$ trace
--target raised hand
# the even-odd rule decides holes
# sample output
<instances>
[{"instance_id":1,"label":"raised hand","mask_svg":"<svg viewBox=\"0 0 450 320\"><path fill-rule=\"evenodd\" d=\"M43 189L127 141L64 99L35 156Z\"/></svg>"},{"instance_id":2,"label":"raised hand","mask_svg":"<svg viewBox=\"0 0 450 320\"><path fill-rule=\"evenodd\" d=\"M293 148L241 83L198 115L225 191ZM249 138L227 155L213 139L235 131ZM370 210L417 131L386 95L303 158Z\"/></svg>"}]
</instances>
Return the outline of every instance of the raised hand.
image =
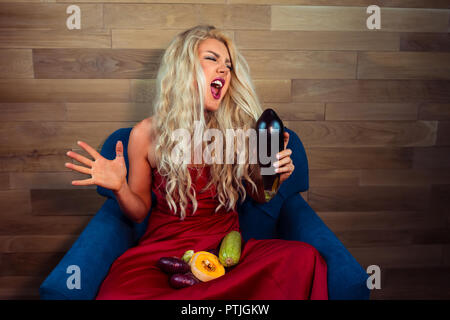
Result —
<instances>
[{"instance_id":1,"label":"raised hand","mask_svg":"<svg viewBox=\"0 0 450 320\"><path fill-rule=\"evenodd\" d=\"M113 160L109 160L100 155L96 150L83 141L78 141L78 145L88 152L94 159L94 161L87 158L73 151L68 151L66 155L74 159L87 166L87 167L77 165L70 163L65 163L66 167L84 174L91 175L91 178L83 180L76 180L72 181L72 185L97 185L117 192L127 182L126 180L127 170L123 155L123 143L119 140L116 145L116 158Z\"/></svg>"}]
</instances>

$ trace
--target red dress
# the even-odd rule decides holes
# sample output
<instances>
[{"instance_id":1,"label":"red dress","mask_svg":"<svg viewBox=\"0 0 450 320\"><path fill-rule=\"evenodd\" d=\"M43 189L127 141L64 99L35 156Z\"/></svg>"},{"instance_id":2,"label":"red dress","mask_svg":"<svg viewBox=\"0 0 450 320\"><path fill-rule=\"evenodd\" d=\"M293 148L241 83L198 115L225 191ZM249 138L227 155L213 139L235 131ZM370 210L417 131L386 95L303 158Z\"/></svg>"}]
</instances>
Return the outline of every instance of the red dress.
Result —
<instances>
[{"instance_id":1,"label":"red dress","mask_svg":"<svg viewBox=\"0 0 450 320\"><path fill-rule=\"evenodd\" d=\"M197 168L189 167L191 175L197 195L198 205L196 213L192 216L192 202L188 205L186 218L182 221L170 209L164 197L164 179L154 169L152 188L157 198L157 203L152 210L146 231L136 247L130 248L113 263L99 290L96 299L137 299L198 300L203 299L226 300L231 299L236 300L327 299L327 265L317 250L307 243L296 241L275 239L265 240L250 239L243 245L240 262L223 276L207 282L202 282L183 289L174 289L169 286L168 276L156 267L158 259L165 256L182 256L186 250L203 251L217 248L225 235L233 230L239 230L239 220L237 211L227 212L223 209L214 214L214 210L218 205L218 200L213 197L216 191L214 186L206 192L199 193L208 181L209 167L202 168L197 180Z\"/></svg>"}]
</instances>

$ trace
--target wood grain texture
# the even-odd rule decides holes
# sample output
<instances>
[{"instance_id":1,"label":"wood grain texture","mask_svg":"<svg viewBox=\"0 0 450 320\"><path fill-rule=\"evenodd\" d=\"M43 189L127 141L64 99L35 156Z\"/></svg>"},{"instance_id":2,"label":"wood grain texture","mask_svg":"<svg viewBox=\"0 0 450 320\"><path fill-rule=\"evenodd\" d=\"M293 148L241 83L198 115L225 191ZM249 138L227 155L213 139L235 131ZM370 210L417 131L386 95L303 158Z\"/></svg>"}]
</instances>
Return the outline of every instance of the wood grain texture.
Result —
<instances>
[{"instance_id":1,"label":"wood grain texture","mask_svg":"<svg viewBox=\"0 0 450 320\"><path fill-rule=\"evenodd\" d=\"M414 168L450 168L450 148L445 146L440 147L436 146L430 147L422 147L414 148L413 163Z\"/></svg>"},{"instance_id":2,"label":"wood grain texture","mask_svg":"<svg viewBox=\"0 0 450 320\"><path fill-rule=\"evenodd\" d=\"M318 186L316 187L311 187L309 191L309 202L312 208L318 211L380 211L385 210L410 211L419 211L426 210L430 205L430 187L422 186L417 187L413 186L354 186L326 187Z\"/></svg>"},{"instance_id":3,"label":"wood grain texture","mask_svg":"<svg viewBox=\"0 0 450 320\"><path fill-rule=\"evenodd\" d=\"M238 46L243 49L276 50L320 50L343 51L370 50L374 51L378 50L383 51L398 51L399 47L399 34L394 32L373 33L369 37L367 32L351 31L347 32L339 31L290 31L271 30L269 31L235 30L235 40Z\"/></svg>"},{"instance_id":4,"label":"wood grain texture","mask_svg":"<svg viewBox=\"0 0 450 320\"><path fill-rule=\"evenodd\" d=\"M10 189L9 180L9 173L0 173L0 190L6 190Z\"/></svg>"},{"instance_id":5,"label":"wood grain texture","mask_svg":"<svg viewBox=\"0 0 450 320\"><path fill-rule=\"evenodd\" d=\"M326 5L333 6L364 6L366 7L373 4L383 7L395 7L418 8L450 8L449 3L445 0L189 0L189 3L212 4L248 4L287 5L311 5L322 6ZM122 3L135 2L135 0L55 0L50 0L59 3L64 3L68 2L73 3L82 3L86 2L93 3L114 3L118 2ZM174 0L141 0L140 3L174 3ZM17 2L38 2L43 0L34 0L30 1L24 0L17 0ZM11 0L0 0L0 2L7 2Z\"/></svg>"},{"instance_id":6,"label":"wood grain texture","mask_svg":"<svg viewBox=\"0 0 450 320\"><path fill-rule=\"evenodd\" d=\"M419 103L326 103L325 120L418 120L418 115Z\"/></svg>"},{"instance_id":7,"label":"wood grain texture","mask_svg":"<svg viewBox=\"0 0 450 320\"><path fill-rule=\"evenodd\" d=\"M441 300L450 298L450 281L449 276L450 272L450 268L443 266L433 266L429 267L389 268L384 268L382 272L382 289L373 291L370 299L379 300L388 300L408 299L415 300L419 299L426 300Z\"/></svg>"},{"instance_id":8,"label":"wood grain texture","mask_svg":"<svg viewBox=\"0 0 450 320\"><path fill-rule=\"evenodd\" d=\"M20 190L8 190L0 191L0 209L2 213L1 217L7 217L9 212L14 212L15 217L22 217L30 213L31 211L30 195L30 191L26 189Z\"/></svg>"},{"instance_id":9,"label":"wood grain texture","mask_svg":"<svg viewBox=\"0 0 450 320\"><path fill-rule=\"evenodd\" d=\"M183 30L198 24L211 24L219 28L230 29L270 30L270 6L246 5L199 4L185 4L179 3L175 5L169 4L104 4L104 25L106 28L123 29L128 29L132 28L141 29L150 29L154 28Z\"/></svg>"},{"instance_id":10,"label":"wood grain texture","mask_svg":"<svg viewBox=\"0 0 450 320\"><path fill-rule=\"evenodd\" d=\"M170 4L104 4L104 26L109 29L119 29L124 28L149 29L153 28L164 29L186 29L197 24L198 20L197 11L198 5L184 4L178 4L174 5ZM217 26L223 26L223 14L222 16L222 22L217 21Z\"/></svg>"},{"instance_id":11,"label":"wood grain texture","mask_svg":"<svg viewBox=\"0 0 450 320\"><path fill-rule=\"evenodd\" d=\"M225 11L225 23L224 28L231 29L264 30L271 30L271 12L272 8L271 6L257 5L245 5L227 5ZM219 15L224 14L219 11ZM216 24L215 20L213 20L213 24Z\"/></svg>"},{"instance_id":12,"label":"wood grain texture","mask_svg":"<svg viewBox=\"0 0 450 320\"><path fill-rule=\"evenodd\" d=\"M310 181L309 184L311 187L322 186L358 186L360 183L360 170L319 170L311 169L309 172L309 177Z\"/></svg>"},{"instance_id":13,"label":"wood grain texture","mask_svg":"<svg viewBox=\"0 0 450 320\"><path fill-rule=\"evenodd\" d=\"M440 121L438 125L438 127L436 143L437 146L449 146L450 144L450 121Z\"/></svg>"},{"instance_id":14,"label":"wood grain texture","mask_svg":"<svg viewBox=\"0 0 450 320\"><path fill-rule=\"evenodd\" d=\"M419 109L418 119L423 120L450 120L450 103L421 103Z\"/></svg>"},{"instance_id":15,"label":"wood grain texture","mask_svg":"<svg viewBox=\"0 0 450 320\"><path fill-rule=\"evenodd\" d=\"M21 217L8 215L10 216L0 216L0 235L10 236L23 235L65 235L63 234L79 235L86 226L90 220L92 216L31 216Z\"/></svg>"},{"instance_id":16,"label":"wood grain texture","mask_svg":"<svg viewBox=\"0 0 450 320\"><path fill-rule=\"evenodd\" d=\"M144 78L156 78L156 77L163 51L159 50L101 49L35 49L33 52L33 61L35 78L59 79L121 79Z\"/></svg>"},{"instance_id":17,"label":"wood grain texture","mask_svg":"<svg viewBox=\"0 0 450 320\"><path fill-rule=\"evenodd\" d=\"M430 211L437 215L441 216L443 221L442 226L445 226L448 221L448 218L450 218L449 206L450 192L450 183L444 183L440 184L436 183L436 184L431 185L431 206L430 204L431 209Z\"/></svg>"},{"instance_id":18,"label":"wood grain texture","mask_svg":"<svg viewBox=\"0 0 450 320\"><path fill-rule=\"evenodd\" d=\"M446 266L450 266L450 245L445 245L444 248L444 259L443 264Z\"/></svg>"},{"instance_id":19,"label":"wood grain texture","mask_svg":"<svg viewBox=\"0 0 450 320\"><path fill-rule=\"evenodd\" d=\"M370 5L377 5L381 7L395 7L418 8L450 8L450 6L447 1L443 0L228 0L228 3L269 4L282 5L303 5L326 6L362 6L366 7ZM68 0L56 0L57 2L66 1L70 1ZM157 0L160 1L171 1L169 0ZM110 1L119 1L117 0L107 0ZM80 0L84 2L88 0Z\"/></svg>"},{"instance_id":20,"label":"wood grain texture","mask_svg":"<svg viewBox=\"0 0 450 320\"><path fill-rule=\"evenodd\" d=\"M76 3L90 2L111 3L130 3L128 2L134 3L137 1L133 0L73 0L75 1L67 0L51 0L53 1L63 3L67 2ZM202 4L224 4L228 2L228 0L189 0L188 3L193 3L193 4L197 3ZM173 3L176 1L172 0L142 0L138 2L141 3ZM41 0L33 0L36 1L43 1ZM184 1L178 1L181 3ZM433 0L436 1L438 0Z\"/></svg>"},{"instance_id":21,"label":"wood grain texture","mask_svg":"<svg viewBox=\"0 0 450 320\"><path fill-rule=\"evenodd\" d=\"M380 169L376 170L372 169L370 170L361 170L360 185L365 186L380 186L384 185L397 186L421 186L436 184L450 184L450 169L388 169L390 170Z\"/></svg>"},{"instance_id":22,"label":"wood grain texture","mask_svg":"<svg viewBox=\"0 0 450 320\"><path fill-rule=\"evenodd\" d=\"M129 80L125 79L44 79L0 79L0 95L2 98L2 102L95 102L129 102L130 86Z\"/></svg>"},{"instance_id":23,"label":"wood grain texture","mask_svg":"<svg viewBox=\"0 0 450 320\"><path fill-rule=\"evenodd\" d=\"M389 231L398 232L421 230L435 230L441 228L443 220L441 216L429 214L428 210L424 211L402 211L387 210L383 211L319 211L317 212L320 217L334 232L339 233L354 231Z\"/></svg>"},{"instance_id":24,"label":"wood grain texture","mask_svg":"<svg viewBox=\"0 0 450 320\"><path fill-rule=\"evenodd\" d=\"M450 81L442 80L390 80L368 79L351 80L347 79L338 80L332 79L306 80L294 79L292 82L292 101L297 102L377 102L402 103L409 102L413 103L422 102L450 102Z\"/></svg>"},{"instance_id":25,"label":"wood grain texture","mask_svg":"<svg viewBox=\"0 0 450 320\"><path fill-rule=\"evenodd\" d=\"M436 140L437 122L413 121L404 121L400 122L390 121L313 121L286 121L285 125L297 132L301 133L302 141L305 146L318 147L354 147L358 146L365 147L369 146L378 147L434 146Z\"/></svg>"},{"instance_id":26,"label":"wood grain texture","mask_svg":"<svg viewBox=\"0 0 450 320\"><path fill-rule=\"evenodd\" d=\"M110 30L98 29L86 29L77 30L57 29L13 29L15 30L0 29L0 48L111 48L111 39Z\"/></svg>"},{"instance_id":27,"label":"wood grain texture","mask_svg":"<svg viewBox=\"0 0 450 320\"><path fill-rule=\"evenodd\" d=\"M203 0L182 1L161 0L0 0L0 154L0 299L39 299L38 288L106 200L96 192L96 186L72 186L71 181L89 178L64 167L65 162L79 163L65 155L69 149L91 158L75 141L84 140L99 152L107 136L120 128L129 128L153 114L153 102L156 92L156 77L162 55L172 39L187 28L200 24L215 25L231 38L249 65L254 86L263 108L274 108L288 128L295 131L305 148L309 169L309 189L300 194L363 267L378 264L382 272L382 289L371 291L371 299L440 299L449 297L450 237L450 102L449 28L450 3L446 0ZM82 12L82 30L68 30L65 24L68 15L64 10L71 4L79 5ZM368 30L366 7L376 4L381 8L381 30Z\"/></svg>"},{"instance_id":28,"label":"wood grain texture","mask_svg":"<svg viewBox=\"0 0 450 320\"><path fill-rule=\"evenodd\" d=\"M111 29L112 44L111 47L114 48L141 49L166 49L173 38L177 35L182 32L182 30L150 29ZM233 30L222 29L225 35L234 40L235 38ZM215 25L212 21L210 24Z\"/></svg>"},{"instance_id":29,"label":"wood grain texture","mask_svg":"<svg viewBox=\"0 0 450 320\"><path fill-rule=\"evenodd\" d=\"M374 264L380 266L381 270L385 268L396 267L408 268L415 267L431 267L440 265L443 254L443 245L410 245L408 246L390 246L368 247L362 247L348 248L349 250L360 263L364 267Z\"/></svg>"},{"instance_id":30,"label":"wood grain texture","mask_svg":"<svg viewBox=\"0 0 450 320\"><path fill-rule=\"evenodd\" d=\"M331 78L336 79L351 79L355 78L356 68L356 53L351 52L327 51L256 51L246 50L244 53L252 71L253 78L258 79L265 79L269 78L274 79L327 79Z\"/></svg>"},{"instance_id":31,"label":"wood grain texture","mask_svg":"<svg viewBox=\"0 0 450 320\"><path fill-rule=\"evenodd\" d=\"M54 268L64 255L64 253L28 253L16 252L12 253L1 253L0 276L37 276L49 274L53 268Z\"/></svg>"},{"instance_id":32,"label":"wood grain texture","mask_svg":"<svg viewBox=\"0 0 450 320\"><path fill-rule=\"evenodd\" d=\"M450 79L450 53L436 52L397 52L393 53L385 52L363 52L358 54L358 79L434 79L439 80Z\"/></svg>"},{"instance_id":33,"label":"wood grain texture","mask_svg":"<svg viewBox=\"0 0 450 320\"><path fill-rule=\"evenodd\" d=\"M7 188L10 188L9 177L13 172L47 172L51 171L55 172L68 170L63 165L67 158L66 154L67 149L44 150L27 150L17 151L5 150L2 154L0 151L0 172L4 172L7 177Z\"/></svg>"},{"instance_id":34,"label":"wood grain texture","mask_svg":"<svg viewBox=\"0 0 450 320\"><path fill-rule=\"evenodd\" d=\"M66 115L67 121L97 121L101 122L106 121L117 121L121 122L125 121L130 122L138 122L145 118L149 117L153 115L153 105L150 103L139 103L135 102L119 103L107 103L99 102L97 103L66 103Z\"/></svg>"},{"instance_id":35,"label":"wood grain texture","mask_svg":"<svg viewBox=\"0 0 450 320\"><path fill-rule=\"evenodd\" d=\"M291 102L291 89L292 85L290 80L269 80L265 79L263 80L255 80L254 83L256 92L262 103L278 103Z\"/></svg>"},{"instance_id":36,"label":"wood grain texture","mask_svg":"<svg viewBox=\"0 0 450 320\"><path fill-rule=\"evenodd\" d=\"M446 52L450 51L450 33L421 33L400 33L400 51L429 51Z\"/></svg>"},{"instance_id":37,"label":"wood grain texture","mask_svg":"<svg viewBox=\"0 0 450 320\"><path fill-rule=\"evenodd\" d=\"M404 147L362 147L358 148L352 147L308 147L306 151L308 163L310 169L393 169L401 169L410 168L413 162L414 148Z\"/></svg>"},{"instance_id":38,"label":"wood grain texture","mask_svg":"<svg viewBox=\"0 0 450 320\"><path fill-rule=\"evenodd\" d=\"M93 216L105 202L105 198L99 195L96 191L89 188L82 189L53 190L47 189L30 189L32 212L33 215L45 216L64 215L88 215ZM89 178L89 176L85 176L85 178ZM82 203L79 199L83 199Z\"/></svg>"},{"instance_id":39,"label":"wood grain texture","mask_svg":"<svg viewBox=\"0 0 450 320\"><path fill-rule=\"evenodd\" d=\"M64 103L37 103L32 102L28 103L0 103L0 111L2 115L0 118L0 122L17 121L62 121L66 120L66 109Z\"/></svg>"},{"instance_id":40,"label":"wood grain texture","mask_svg":"<svg viewBox=\"0 0 450 320\"><path fill-rule=\"evenodd\" d=\"M66 252L72 245L75 241L77 237L73 235L51 235L47 236L33 235L24 235L20 236L0 236L0 253L10 253L19 252L23 253L30 252L30 253L37 252L45 252L49 253L56 252Z\"/></svg>"},{"instance_id":41,"label":"wood grain texture","mask_svg":"<svg viewBox=\"0 0 450 320\"><path fill-rule=\"evenodd\" d=\"M274 5L272 8L272 30L279 30L325 31L368 31L366 24L366 19L370 16L366 12L366 7L349 7L327 6L278 6ZM448 24L449 12L445 10L429 9L380 8L380 12L382 17L381 28L377 31L386 32L448 32Z\"/></svg>"},{"instance_id":42,"label":"wood grain texture","mask_svg":"<svg viewBox=\"0 0 450 320\"><path fill-rule=\"evenodd\" d=\"M60 30L67 29L66 20L70 15L65 12L68 6L64 4L48 3L0 3L0 28L37 28L58 29ZM103 24L103 8L101 4L78 4L82 15L81 28L86 29L95 29L102 28Z\"/></svg>"},{"instance_id":43,"label":"wood grain texture","mask_svg":"<svg viewBox=\"0 0 450 320\"><path fill-rule=\"evenodd\" d=\"M81 140L87 143L95 149L99 149L110 133L118 129L125 127L132 127L135 123L123 122L20 122L16 123L8 122L0 123L0 133L8 132L9 136L4 136L1 140L0 154L8 155L13 152L31 152L42 153L57 149L61 150L64 149L67 151L76 146L76 141Z\"/></svg>"},{"instance_id":44,"label":"wood grain texture","mask_svg":"<svg viewBox=\"0 0 450 320\"><path fill-rule=\"evenodd\" d=\"M0 279L0 299L9 300L20 300L24 299L29 300L39 300L39 293L38 289L41 283L45 280L45 276L2 276Z\"/></svg>"},{"instance_id":45,"label":"wood grain texture","mask_svg":"<svg viewBox=\"0 0 450 320\"><path fill-rule=\"evenodd\" d=\"M337 232L336 235L342 242L346 246L350 246L354 248L361 247L369 247L392 246L405 246L413 244L413 232L408 230L397 230L393 231L387 230L363 230L355 231L351 231Z\"/></svg>"},{"instance_id":46,"label":"wood grain texture","mask_svg":"<svg viewBox=\"0 0 450 320\"><path fill-rule=\"evenodd\" d=\"M32 57L31 50L27 49L2 49L0 52L0 78L33 78L34 75L33 70Z\"/></svg>"},{"instance_id":47,"label":"wood grain texture","mask_svg":"<svg viewBox=\"0 0 450 320\"><path fill-rule=\"evenodd\" d=\"M322 103L266 103L262 105L264 109L268 108L272 108L279 116L283 121L296 120L324 120L325 105Z\"/></svg>"},{"instance_id":48,"label":"wood grain texture","mask_svg":"<svg viewBox=\"0 0 450 320\"><path fill-rule=\"evenodd\" d=\"M181 30L162 30L158 29L154 30L128 29L111 29L112 35L112 45L111 43L112 48L121 48L144 49L163 49L167 48L170 42Z\"/></svg>"},{"instance_id":49,"label":"wood grain texture","mask_svg":"<svg viewBox=\"0 0 450 320\"><path fill-rule=\"evenodd\" d=\"M71 185L71 180L86 179L90 177L86 175L76 172L30 172L16 172L14 173L10 173L10 184L11 188L16 189L29 189L40 188L56 190L59 189L73 189L74 186ZM84 186L84 188L90 188L95 189L91 186ZM60 165L61 167L65 164L61 163Z\"/></svg>"}]
</instances>

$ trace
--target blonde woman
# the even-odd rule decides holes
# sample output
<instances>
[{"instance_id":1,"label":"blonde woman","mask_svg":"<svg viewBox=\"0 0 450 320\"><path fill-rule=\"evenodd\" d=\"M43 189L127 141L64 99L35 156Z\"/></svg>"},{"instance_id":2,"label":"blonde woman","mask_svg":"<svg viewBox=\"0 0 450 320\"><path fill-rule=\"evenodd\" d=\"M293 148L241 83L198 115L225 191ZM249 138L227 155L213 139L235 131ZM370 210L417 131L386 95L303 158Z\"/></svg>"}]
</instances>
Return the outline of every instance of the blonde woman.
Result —
<instances>
[{"instance_id":1,"label":"blonde woman","mask_svg":"<svg viewBox=\"0 0 450 320\"><path fill-rule=\"evenodd\" d=\"M113 190L122 212L135 222L142 222L152 208L146 231L136 247L129 249L113 263L98 292L97 299L327 299L327 265L315 247L302 242L276 239L264 240L249 239L244 245L239 264L219 278L178 290L169 287L167 276L156 267L160 257L176 256L181 257L186 250L205 251L216 249L226 234L233 230L240 231L237 204L248 196L257 202L262 202L261 182L255 166L248 162L205 161L202 155L207 146L202 139L195 139L201 131L214 130L226 136L226 129L243 130L253 128L262 111L251 79L248 65L230 38L213 26L199 25L179 34L171 41L163 56L157 78L157 92L154 104L154 115L138 123L131 132L128 145L129 171L128 182L121 141L116 144L116 159L106 160L85 142L79 144L94 157L95 162L72 152L68 155L84 164L89 168L68 164L69 168L91 175L91 179L72 181L73 185L97 185ZM202 142L189 144L191 161L174 161L174 152L179 145L173 134L180 128L190 135L189 140ZM279 155L278 170L281 174L281 183L289 178L294 168L290 155L292 151L285 148ZM249 146L240 144L234 151L235 155ZM152 207L151 191L156 195L157 203ZM290 137L285 134L285 147Z\"/></svg>"}]
</instances>

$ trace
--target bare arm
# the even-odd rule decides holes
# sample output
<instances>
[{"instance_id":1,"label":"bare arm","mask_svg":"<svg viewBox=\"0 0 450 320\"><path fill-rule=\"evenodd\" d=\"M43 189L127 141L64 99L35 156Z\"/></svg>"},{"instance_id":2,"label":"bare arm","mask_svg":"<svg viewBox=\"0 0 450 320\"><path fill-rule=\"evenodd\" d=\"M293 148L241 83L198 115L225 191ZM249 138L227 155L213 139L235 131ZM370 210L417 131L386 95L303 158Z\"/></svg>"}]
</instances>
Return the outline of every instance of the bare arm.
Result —
<instances>
[{"instance_id":1,"label":"bare arm","mask_svg":"<svg viewBox=\"0 0 450 320\"><path fill-rule=\"evenodd\" d=\"M118 191L114 191L116 198L123 213L132 220L138 223L142 222L147 215L151 207L151 192L152 176L150 163L148 161L147 153L150 141L149 134L149 123L144 119L131 130L128 146L129 172L128 181L124 183Z\"/></svg>"}]
</instances>

